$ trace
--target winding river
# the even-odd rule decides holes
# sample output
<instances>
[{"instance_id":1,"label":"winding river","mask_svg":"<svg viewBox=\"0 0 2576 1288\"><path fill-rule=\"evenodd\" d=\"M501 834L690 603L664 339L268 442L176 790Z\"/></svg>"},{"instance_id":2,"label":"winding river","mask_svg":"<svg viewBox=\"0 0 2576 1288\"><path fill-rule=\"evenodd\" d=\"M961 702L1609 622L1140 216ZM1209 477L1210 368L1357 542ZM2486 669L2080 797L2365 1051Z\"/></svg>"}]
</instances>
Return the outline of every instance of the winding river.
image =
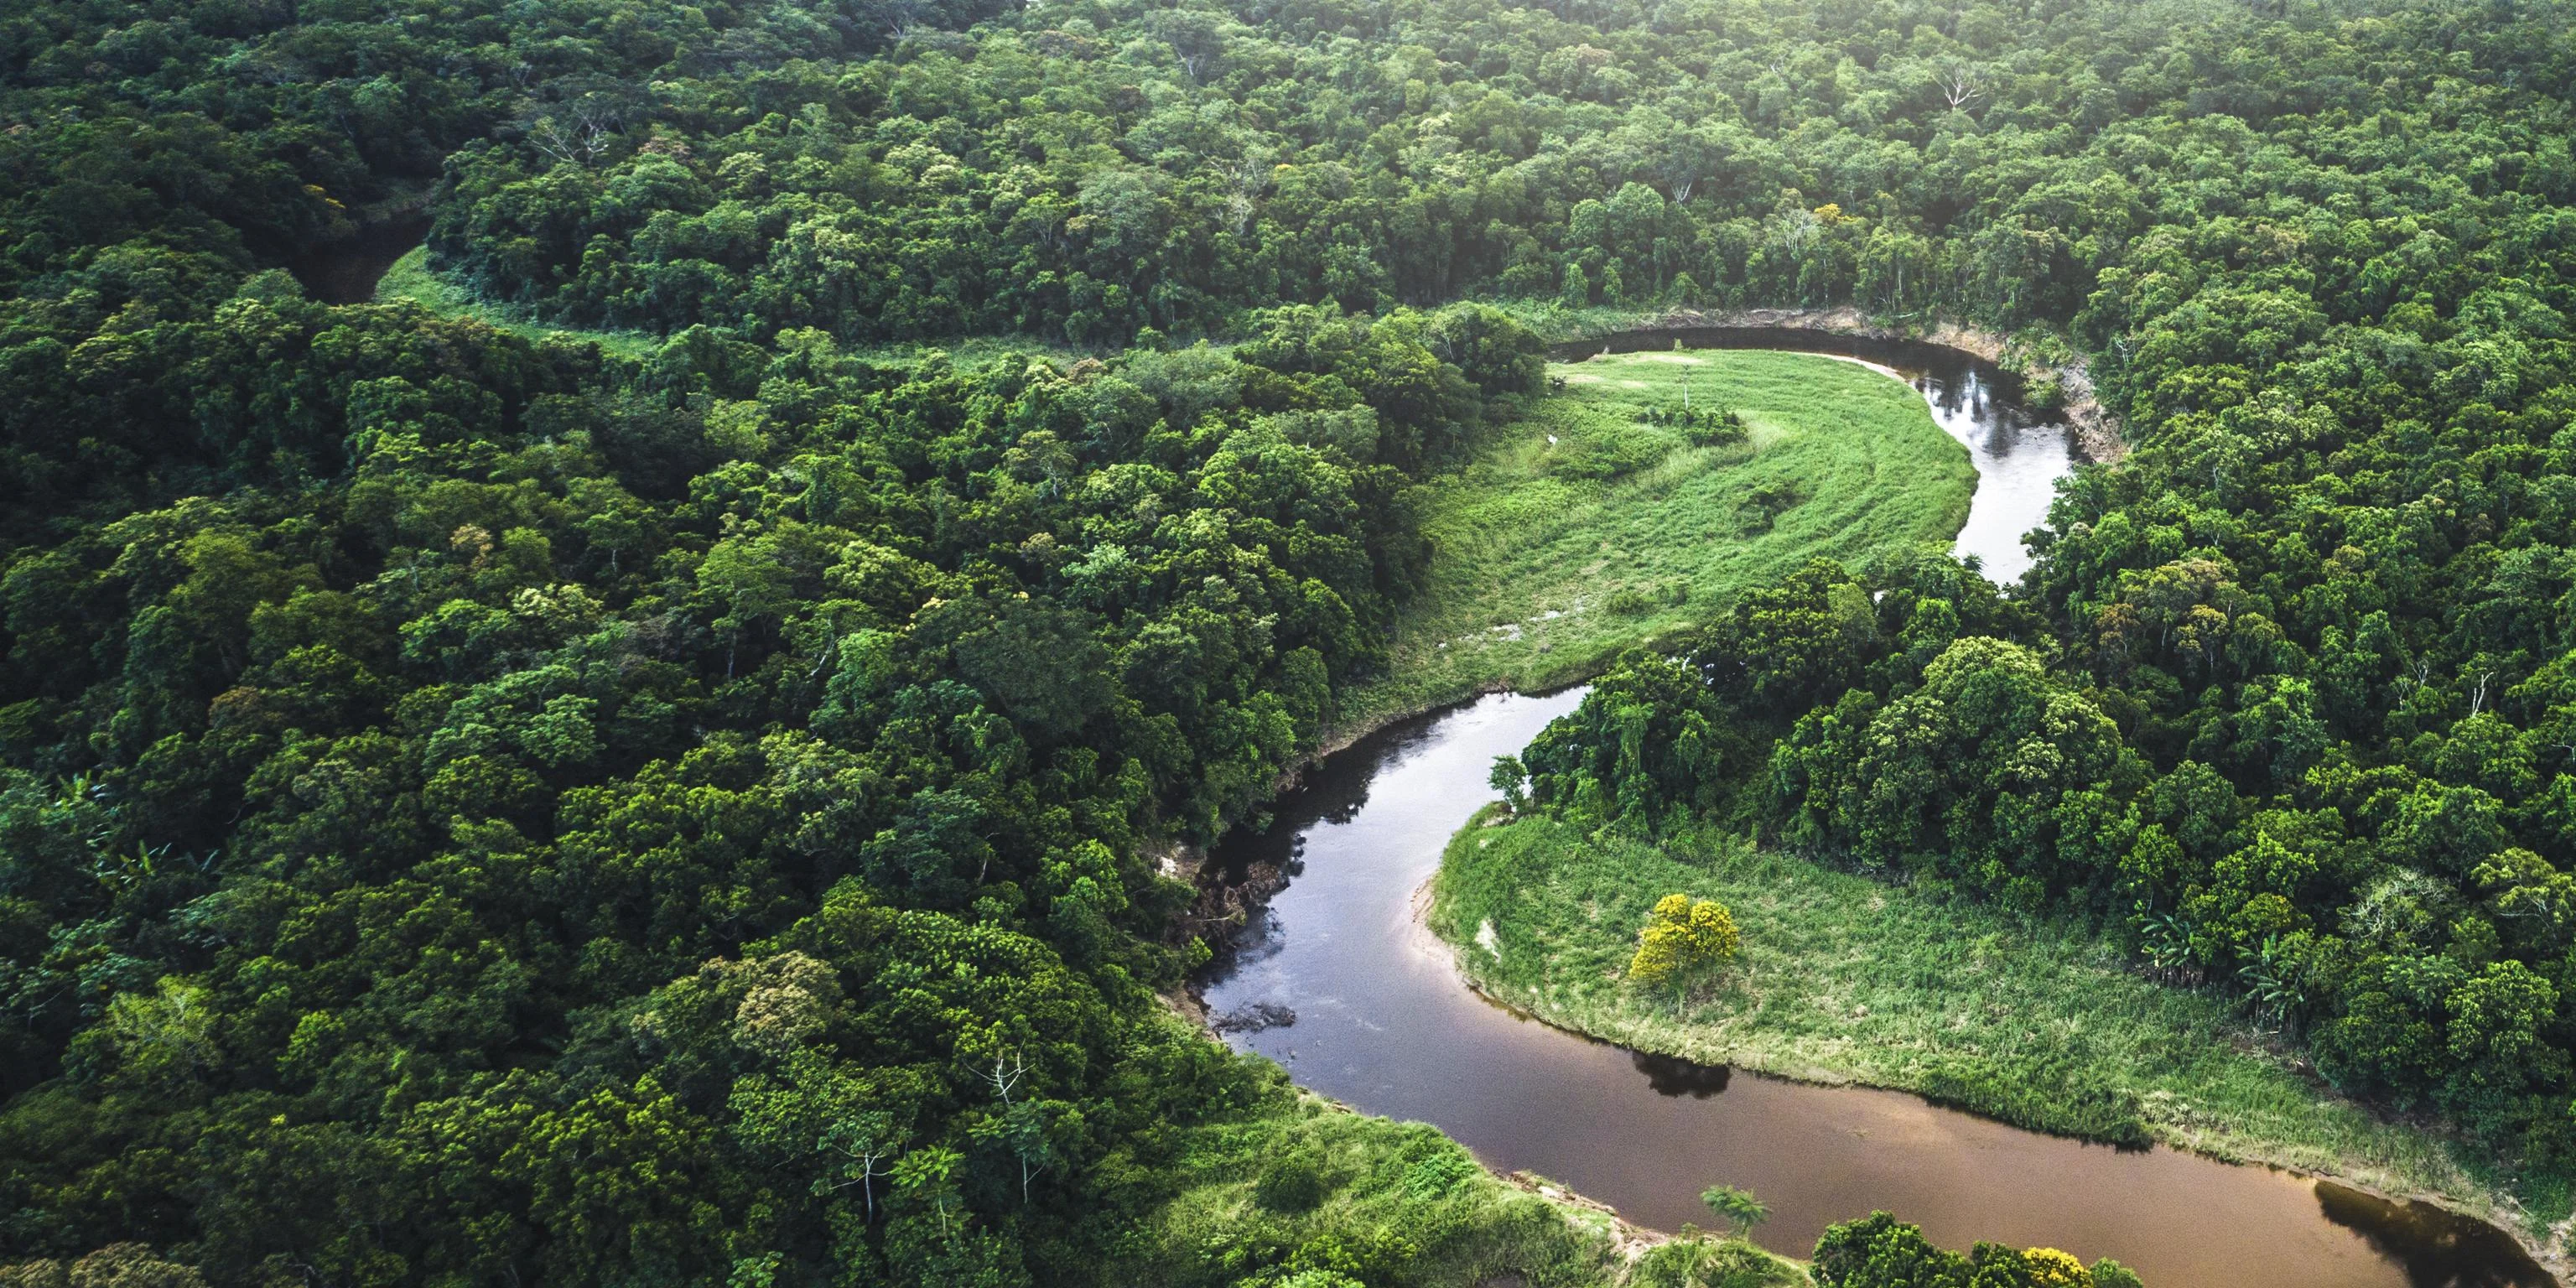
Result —
<instances>
[{"instance_id":1,"label":"winding river","mask_svg":"<svg viewBox=\"0 0 2576 1288\"><path fill-rule=\"evenodd\" d=\"M1708 1218L1695 1196L1716 1181L1752 1188L1774 1211L1758 1237L1774 1250L1802 1256L1827 1224L1884 1207L1955 1248L1981 1238L2120 1258L2156 1288L2538 1288L2553 1282L2507 1235L2474 1221L2266 1168L2233 1166L2172 1149L2125 1150L2032 1133L1894 1092L1806 1085L1637 1053L1550 1027L1496 1005L1467 987L1413 906L1448 838L1491 793L1485 780L1493 756L1514 753L1581 698L1578 690L1542 696L1497 695L1392 726L1329 758L1278 804L1268 832L1230 837L1216 857L1237 870L1262 860L1292 876L1203 993L1214 1014L1248 1014L1261 1003L1293 1010L1294 1023L1233 1035L1234 1046L1276 1059L1302 1084L1367 1112L1436 1124L1496 1169L1536 1171L1655 1229ZM1867 360L1917 385L1943 426L1970 446L1981 480L1959 549L2006 579L2028 564L2017 537L2044 514L2053 483L2073 461L2065 430L2010 405L2001 373L1955 352L1801 333L1683 332L1693 347L1796 348ZM1616 341L1624 348L1669 347L1673 332Z\"/></svg>"}]
</instances>

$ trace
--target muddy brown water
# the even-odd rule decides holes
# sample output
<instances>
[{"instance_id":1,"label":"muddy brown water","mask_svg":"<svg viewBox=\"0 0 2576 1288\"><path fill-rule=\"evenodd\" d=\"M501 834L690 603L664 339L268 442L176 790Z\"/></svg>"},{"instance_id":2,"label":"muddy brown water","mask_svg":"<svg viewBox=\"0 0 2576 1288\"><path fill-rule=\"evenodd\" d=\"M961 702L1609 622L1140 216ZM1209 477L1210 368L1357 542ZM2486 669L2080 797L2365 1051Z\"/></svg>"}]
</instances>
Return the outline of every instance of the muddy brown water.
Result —
<instances>
[{"instance_id":1,"label":"muddy brown water","mask_svg":"<svg viewBox=\"0 0 2576 1288\"><path fill-rule=\"evenodd\" d=\"M1237 873L1266 860L1291 874L1222 971L1202 982L1211 1012L1242 1015L1265 1003L1294 1013L1293 1024L1229 1035L1234 1047L1278 1060L1299 1083L1365 1111L1439 1126L1498 1170L1532 1170L1609 1204L1634 1223L1666 1230L1709 1218L1696 1195L1713 1182L1749 1187L1773 1209L1757 1237L1774 1250L1803 1256L1828 1224L1885 1208L1952 1248L1983 1239L2119 1258L2158 1288L2538 1288L2555 1283L2502 1231L2424 1204L2398 1202L2268 1168L2231 1165L2170 1148L2122 1149L2034 1133L1890 1091L1813 1086L1635 1052L1550 1027L1495 1004L1464 985L1447 948L1418 924L1413 903L1451 835L1493 794L1485 781L1493 756L1516 753L1583 695L1580 689L1542 696L1498 695L1392 726L1327 759L1277 805L1267 832L1232 836L1215 857ZM1848 342L1848 355L1894 368L1924 391L1938 418L1965 417L1981 473L1991 460L2028 464L2052 483L2071 463L2063 429L2011 409L1993 370L1953 351ZM1969 521L1960 546L2003 574L2050 491L2002 475L1981 482L1977 509L2015 498L2021 517ZM1737 346L1812 349L1819 336ZM1668 331L1627 347L1671 347Z\"/></svg>"},{"instance_id":2,"label":"muddy brown water","mask_svg":"<svg viewBox=\"0 0 2576 1288\"><path fill-rule=\"evenodd\" d=\"M1758 1239L1776 1251L1803 1256L1827 1224L1885 1208L1953 1248L1983 1239L2119 1258L2158 1288L2540 1288L2553 1282L2501 1231L2423 1204L2401 1204L2267 1168L2234 1166L2173 1149L2125 1150L2034 1133L1890 1091L1812 1086L1634 1052L1547 1026L1494 1004L1463 984L1448 952L1413 916L1413 894L1436 870L1444 843L1491 794L1484 781L1494 755L1513 754L1582 696L1580 689L1547 696L1498 695L1388 728L1328 759L1278 805L1268 833L1231 838L1217 856L1231 866L1276 861L1292 873L1263 922L1248 928L1233 965L1203 991L1219 1015L1267 1002L1294 1011L1293 1024L1228 1037L1233 1046L1278 1060L1299 1083L1367 1112L1437 1125L1499 1170L1533 1170L1660 1230L1709 1219L1695 1196L1713 1182L1749 1187L1774 1210Z\"/></svg>"}]
</instances>

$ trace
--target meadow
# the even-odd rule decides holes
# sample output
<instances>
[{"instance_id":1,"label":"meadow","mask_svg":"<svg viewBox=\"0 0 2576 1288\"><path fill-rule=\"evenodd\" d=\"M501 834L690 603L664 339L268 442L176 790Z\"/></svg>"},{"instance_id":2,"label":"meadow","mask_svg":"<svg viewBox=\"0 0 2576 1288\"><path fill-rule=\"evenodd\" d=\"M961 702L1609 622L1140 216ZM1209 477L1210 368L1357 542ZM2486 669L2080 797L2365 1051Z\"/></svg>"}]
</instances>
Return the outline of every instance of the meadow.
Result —
<instances>
[{"instance_id":1,"label":"meadow","mask_svg":"<svg viewBox=\"0 0 2576 1288\"><path fill-rule=\"evenodd\" d=\"M1428 588L1401 611L1386 677L1351 692L1341 707L1345 731L1491 689L1541 690L1590 676L1620 651L1672 635L1703 621L1739 587L1772 579L1818 556L1853 561L1912 542L1948 543L1964 521L1976 480L1965 450L1939 429L1911 387L1855 363L1814 355L1759 351L1674 351L1601 356L1548 368L1563 389L1534 404L1528 417L1494 434L1474 463L1419 488L1424 530L1435 550ZM1734 410L1750 433L1738 446L1691 446L1683 430L1641 421L1646 411L1681 409L1686 392L1692 410Z\"/></svg>"},{"instance_id":2,"label":"meadow","mask_svg":"<svg viewBox=\"0 0 2576 1288\"><path fill-rule=\"evenodd\" d=\"M2241 1009L2210 993L2160 984L2133 973L2116 945L2084 925L1873 880L1706 833L1652 844L1534 816L1487 826L1491 811L1453 837L1435 885L1430 920L1478 988L1553 1023L1635 1048L1820 1083L1854 1083L1906 1090L2033 1129L2114 1142L2160 1141L2233 1161L2261 1162L2332 1175L2389 1193L2434 1195L2491 1219L2515 1222L2511 1178L2475 1173L2433 1133L2377 1117L2320 1082L2281 1034L2256 1029ZM1651 904L1673 891L1726 902L1743 932L1740 956L1679 990L1637 987L1621 978Z\"/></svg>"}]
</instances>

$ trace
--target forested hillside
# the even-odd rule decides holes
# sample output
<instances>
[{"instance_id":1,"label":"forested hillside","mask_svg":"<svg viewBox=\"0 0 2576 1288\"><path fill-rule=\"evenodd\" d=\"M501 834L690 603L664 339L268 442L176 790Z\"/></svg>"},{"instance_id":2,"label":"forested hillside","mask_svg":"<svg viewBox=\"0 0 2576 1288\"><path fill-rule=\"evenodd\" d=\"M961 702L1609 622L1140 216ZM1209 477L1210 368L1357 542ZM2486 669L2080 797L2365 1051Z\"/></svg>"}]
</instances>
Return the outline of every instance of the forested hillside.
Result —
<instances>
[{"instance_id":1,"label":"forested hillside","mask_svg":"<svg viewBox=\"0 0 2576 1288\"><path fill-rule=\"evenodd\" d=\"M1410 494L1540 388L1537 337L1482 301L1821 306L2049 329L2083 348L2141 450L2067 492L2038 571L2004 603L1954 569L1820 570L1730 609L1668 701L1734 732L1668 764L1533 753L1542 796L1653 819L1749 780L1776 836L1882 868L2122 920L2160 970L2241 988L2308 1033L2329 1074L2394 1106L2435 1104L2537 1178L2568 1174L2576 1008L2570 521L2571 12L2564 3L1712 3L1048 4L25 0L0 15L0 834L0 1256L64 1258L135 1240L230 1284L1085 1283L1162 1254L1144 1219L1174 1193L1192 1127L1286 1101L1275 1081L1173 1022L1157 997L1203 957L1155 856L1251 817L1367 674L1428 561ZM403 306L320 304L286 270L420 214L446 280L537 322L651 333L644 360ZM1299 1238L1251 1216L1154 1269L1168 1282L1395 1285L1478 1225ZM959 364L865 347L1000 332L1099 356ZM1425 1203L1451 1192L1459 1155L1415 1141L1400 1185Z\"/></svg>"}]
</instances>

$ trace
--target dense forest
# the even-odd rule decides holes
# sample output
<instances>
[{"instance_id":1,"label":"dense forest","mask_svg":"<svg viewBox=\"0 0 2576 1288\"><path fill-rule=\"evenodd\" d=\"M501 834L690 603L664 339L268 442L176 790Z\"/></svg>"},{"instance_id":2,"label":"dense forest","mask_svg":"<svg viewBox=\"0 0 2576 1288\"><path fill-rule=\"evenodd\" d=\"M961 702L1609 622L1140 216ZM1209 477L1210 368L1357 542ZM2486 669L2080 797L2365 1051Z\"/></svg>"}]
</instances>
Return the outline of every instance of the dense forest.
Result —
<instances>
[{"instance_id":1,"label":"dense forest","mask_svg":"<svg viewBox=\"0 0 2576 1288\"><path fill-rule=\"evenodd\" d=\"M2416 114L2279 118L2237 172L2169 176L2168 199L2189 193L2194 223L2141 229L2065 320L2138 448L2120 468L2087 470L2061 493L2028 580L2002 599L1980 579L1910 563L1853 571L1826 563L1733 603L1679 659L1638 658L1526 755L1534 796L1552 809L1654 827L1713 812L1752 820L1778 842L1916 882L1942 884L2020 907L2088 912L2125 928L2144 966L2173 981L2238 989L2258 1016L2303 1036L2329 1081L2395 1109L2438 1108L2528 1190L2561 1209L2576 1173L2576 957L2576 753L2570 750L2576 573L2576 391L2567 319L2576 234L2564 157L2568 66L2564 32L2517 45L2550 61L2499 74L2487 109L2429 85Z\"/></svg>"},{"instance_id":2,"label":"dense forest","mask_svg":"<svg viewBox=\"0 0 2576 1288\"><path fill-rule=\"evenodd\" d=\"M2081 349L2138 451L2066 488L2028 579L2001 592L1955 563L1816 568L1722 609L1680 662L1637 658L1526 757L1539 804L1648 829L1713 812L1870 871L2113 922L2174 982L2235 989L2305 1037L2327 1077L2396 1110L2431 1106L2533 1177L2576 1177L2576 492L2568 281L2576 263L2576 14L2556 2L1708 0L1240 0L1240 4L375 0L28 0L0 14L0 439L0 1252L98 1283L1082 1283L1133 1255L1185 1128L1282 1096L1276 1077L1203 1041L1157 999L1206 957L1159 855L1248 819L1326 732L1430 560L1407 498L1541 388L1540 338L1494 303L1855 307L1888 320L1963 319ZM420 218L437 272L530 321L649 334L645 358L397 305L322 303L287 270ZM1284 1246L1258 1229L1202 1250L1188 1283L1408 1283L1402 1240ZM1817 1271L1835 1282L2054 1283L2007 1249L1940 1255L1886 1222L1848 1230ZM1024 336L1026 353L977 364L871 344Z\"/></svg>"}]
</instances>

